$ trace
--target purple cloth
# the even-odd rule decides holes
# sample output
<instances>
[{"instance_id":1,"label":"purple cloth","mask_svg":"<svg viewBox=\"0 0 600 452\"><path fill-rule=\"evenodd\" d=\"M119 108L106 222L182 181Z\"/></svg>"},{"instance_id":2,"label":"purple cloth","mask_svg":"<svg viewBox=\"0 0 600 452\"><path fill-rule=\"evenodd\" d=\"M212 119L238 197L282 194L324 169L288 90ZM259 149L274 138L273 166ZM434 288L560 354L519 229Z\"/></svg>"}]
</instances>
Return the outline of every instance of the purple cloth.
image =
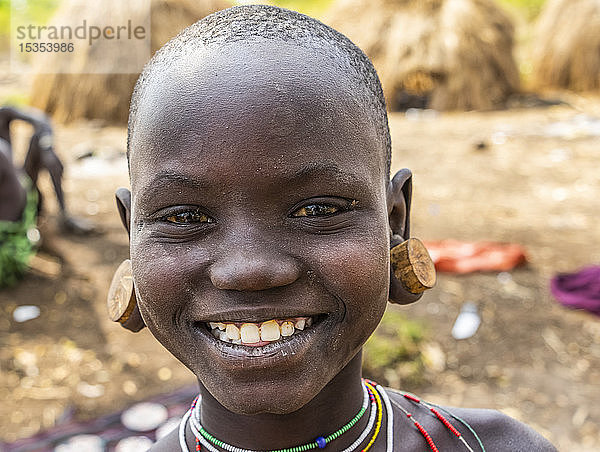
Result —
<instances>
[{"instance_id":1,"label":"purple cloth","mask_svg":"<svg viewBox=\"0 0 600 452\"><path fill-rule=\"evenodd\" d=\"M600 266L590 266L571 274L559 274L552 279L550 284L551 292L556 299L562 304L569 307L579 309L583 309L600 316Z\"/></svg>"}]
</instances>

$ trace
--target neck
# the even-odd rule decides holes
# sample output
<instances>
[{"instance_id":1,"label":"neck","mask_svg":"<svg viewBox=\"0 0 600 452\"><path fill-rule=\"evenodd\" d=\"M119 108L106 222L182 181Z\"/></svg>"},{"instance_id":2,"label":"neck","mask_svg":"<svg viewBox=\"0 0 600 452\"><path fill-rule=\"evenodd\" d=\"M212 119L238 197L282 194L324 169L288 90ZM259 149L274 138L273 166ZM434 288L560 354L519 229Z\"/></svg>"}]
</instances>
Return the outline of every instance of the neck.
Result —
<instances>
[{"instance_id":1,"label":"neck","mask_svg":"<svg viewBox=\"0 0 600 452\"><path fill-rule=\"evenodd\" d=\"M362 357L360 351L341 372L332 380L307 404L295 412L282 415L276 414L242 415L231 412L225 408L200 384L202 400L201 409L202 426L215 437L228 443L246 449L269 450L293 447L314 441L318 436L326 436L336 431L356 415L362 406L363 394L361 379L361 365ZM337 451L341 450L353 442L366 425L368 418L367 412L356 425L335 441Z\"/></svg>"}]
</instances>

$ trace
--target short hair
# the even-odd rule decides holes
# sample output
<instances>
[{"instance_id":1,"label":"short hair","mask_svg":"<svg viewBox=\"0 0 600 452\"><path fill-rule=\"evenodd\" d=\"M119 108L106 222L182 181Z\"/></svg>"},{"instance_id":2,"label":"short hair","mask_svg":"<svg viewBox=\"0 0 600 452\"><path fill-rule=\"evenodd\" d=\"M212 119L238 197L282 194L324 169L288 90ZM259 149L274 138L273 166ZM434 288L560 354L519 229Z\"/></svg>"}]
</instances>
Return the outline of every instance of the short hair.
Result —
<instances>
[{"instance_id":1,"label":"short hair","mask_svg":"<svg viewBox=\"0 0 600 452\"><path fill-rule=\"evenodd\" d=\"M318 50L320 54L328 56L343 70L356 80L367 91L362 95L372 115L373 123L380 138L386 161L386 174L389 179L391 159L391 141L385 99L379 78L373 65L367 56L343 34L315 19L297 12L273 6L263 5L243 5L221 10L202 19L185 29L161 48L146 65L136 83L131 100L128 124L127 155L129 159L130 148L139 99L155 72L161 68L168 67L176 60L185 56L186 52L193 48L243 41L259 38L290 43L309 49Z\"/></svg>"}]
</instances>

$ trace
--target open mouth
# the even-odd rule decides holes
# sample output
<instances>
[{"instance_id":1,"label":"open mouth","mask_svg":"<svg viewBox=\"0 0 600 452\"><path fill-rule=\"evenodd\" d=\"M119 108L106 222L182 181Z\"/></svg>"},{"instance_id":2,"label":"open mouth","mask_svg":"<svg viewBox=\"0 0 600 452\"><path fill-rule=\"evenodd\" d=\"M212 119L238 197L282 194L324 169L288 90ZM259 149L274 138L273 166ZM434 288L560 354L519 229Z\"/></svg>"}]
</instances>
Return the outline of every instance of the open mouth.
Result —
<instances>
[{"instance_id":1,"label":"open mouth","mask_svg":"<svg viewBox=\"0 0 600 452\"><path fill-rule=\"evenodd\" d=\"M213 337L222 342L249 347L261 347L276 342L282 342L291 339L292 337L301 335L312 328L321 321L324 316L306 316L302 317L295 317L284 319L274 319L258 322L241 322L233 321L211 322L198 322L211 333Z\"/></svg>"}]
</instances>

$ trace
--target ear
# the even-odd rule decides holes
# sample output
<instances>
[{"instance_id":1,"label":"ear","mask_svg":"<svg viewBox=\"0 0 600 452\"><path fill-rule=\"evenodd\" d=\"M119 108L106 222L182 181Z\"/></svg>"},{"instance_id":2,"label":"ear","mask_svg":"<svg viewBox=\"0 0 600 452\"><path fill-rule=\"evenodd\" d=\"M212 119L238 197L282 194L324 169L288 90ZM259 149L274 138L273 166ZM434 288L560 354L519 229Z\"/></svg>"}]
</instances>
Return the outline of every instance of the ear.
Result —
<instances>
[{"instance_id":1,"label":"ear","mask_svg":"<svg viewBox=\"0 0 600 452\"><path fill-rule=\"evenodd\" d=\"M131 191L125 188L118 188L115 194L117 207L123 225L127 231L129 237L130 235L131 207ZM145 324L138 307L137 301L128 319L123 323L121 325L130 331L137 332L144 328Z\"/></svg>"},{"instance_id":2,"label":"ear","mask_svg":"<svg viewBox=\"0 0 600 452\"><path fill-rule=\"evenodd\" d=\"M115 194L117 206L122 223L127 231L129 237L130 234L131 207L131 193L129 189L123 188L118 188Z\"/></svg>"},{"instance_id":3,"label":"ear","mask_svg":"<svg viewBox=\"0 0 600 452\"><path fill-rule=\"evenodd\" d=\"M398 171L388 185L387 196L387 201L388 217L390 229L390 249L398 245L408 239L410 234L410 210L412 190L412 174L410 170L405 169ZM401 282L395 276L391 267L390 269L390 281L388 298L391 303L402 304L409 304L414 302L421 298L422 294L414 294L408 291Z\"/></svg>"},{"instance_id":4,"label":"ear","mask_svg":"<svg viewBox=\"0 0 600 452\"><path fill-rule=\"evenodd\" d=\"M412 191L412 172L408 169L403 169L398 171L388 185L387 196L387 202L388 216L391 234L391 248L410 237L410 210Z\"/></svg>"}]
</instances>

